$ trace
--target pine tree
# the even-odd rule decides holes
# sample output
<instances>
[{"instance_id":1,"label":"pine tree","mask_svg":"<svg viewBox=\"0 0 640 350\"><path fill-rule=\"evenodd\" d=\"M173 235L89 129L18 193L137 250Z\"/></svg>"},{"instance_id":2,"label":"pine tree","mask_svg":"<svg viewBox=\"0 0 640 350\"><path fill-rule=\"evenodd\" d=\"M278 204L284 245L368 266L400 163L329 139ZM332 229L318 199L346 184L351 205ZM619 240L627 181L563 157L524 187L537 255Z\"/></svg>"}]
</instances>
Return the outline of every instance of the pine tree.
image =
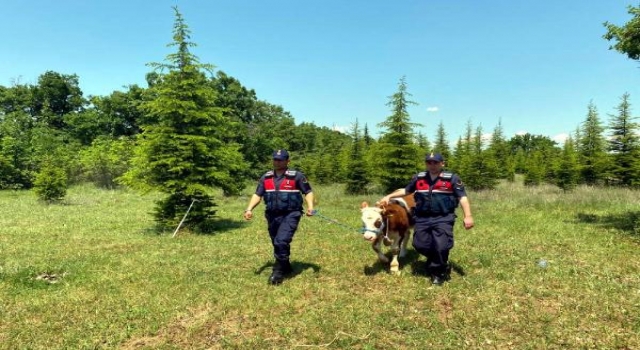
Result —
<instances>
[{"instance_id":1,"label":"pine tree","mask_svg":"<svg viewBox=\"0 0 640 350\"><path fill-rule=\"evenodd\" d=\"M350 150L349 159L347 163L347 175L345 192L350 195L355 194L363 194L365 193L370 182L367 175L366 166L364 159L363 150L364 142L361 138L357 119L353 125L351 132L352 142Z\"/></svg>"},{"instance_id":2,"label":"pine tree","mask_svg":"<svg viewBox=\"0 0 640 350\"><path fill-rule=\"evenodd\" d=\"M368 148L374 141L372 137L370 136L367 123L364 126L363 136L363 140L365 144L365 148L366 146Z\"/></svg>"},{"instance_id":3,"label":"pine tree","mask_svg":"<svg viewBox=\"0 0 640 350\"><path fill-rule=\"evenodd\" d=\"M421 124L411 123L408 111L408 106L416 103L407 99L412 95L407 92L407 87L405 77L402 77L398 85L398 91L391 96L387 105L391 106L392 113L384 122L377 124L387 130L381 136L380 146L381 158L380 158L378 170L382 187L385 192L389 192L405 186L417 170L416 163L419 154L418 147L413 143L414 137L413 128Z\"/></svg>"},{"instance_id":4,"label":"pine tree","mask_svg":"<svg viewBox=\"0 0 640 350\"><path fill-rule=\"evenodd\" d=\"M638 124L633 121L637 118L631 117L631 106L629 102L629 94L625 93L621 98L617 115L612 115L609 126L611 131L608 148L612 155L613 160L611 174L620 183L627 186L640 184L640 138L638 135Z\"/></svg>"},{"instance_id":5,"label":"pine tree","mask_svg":"<svg viewBox=\"0 0 640 350\"><path fill-rule=\"evenodd\" d=\"M588 106L588 111L586 119L583 123L580 133L581 137L577 140L578 146L578 152L580 156L580 161L582 172L581 176L584 183L591 185L601 183L607 176L606 172L608 168L608 159L606 151L606 142L603 135L604 129L600 122L596 106L591 101Z\"/></svg>"},{"instance_id":6,"label":"pine tree","mask_svg":"<svg viewBox=\"0 0 640 350\"><path fill-rule=\"evenodd\" d=\"M498 180L497 167L495 157L490 150L484 150L484 142L482 138L482 130L481 126L477 126L475 134L471 140L470 166L467 170L467 172L461 175L469 188L474 190L491 189L495 188Z\"/></svg>"},{"instance_id":7,"label":"pine tree","mask_svg":"<svg viewBox=\"0 0 640 350\"><path fill-rule=\"evenodd\" d=\"M207 231L211 229L211 220L215 213L212 189L218 187L229 193L237 192L243 185L232 176L242 171L245 165L237 144L230 142L234 128L232 123L214 103L216 99L215 92L203 70L211 72L214 66L202 63L188 50L194 43L189 42L190 32L179 11L175 6L175 19L173 41L169 46L177 46L177 52L167 55L166 64L150 63L157 71L169 70L167 74L159 74L148 91L149 99L140 106L145 114L133 169L125 175L125 182L139 187L158 190L169 195L157 203L155 217L159 224L165 228L175 226L193 204L192 210L183 224L197 231Z\"/></svg>"},{"instance_id":8,"label":"pine tree","mask_svg":"<svg viewBox=\"0 0 640 350\"><path fill-rule=\"evenodd\" d=\"M451 155L451 149L450 151L449 141L447 137L447 134L445 130L444 125L441 120L438 126L436 133L436 138L432 149L441 154L445 159L449 159Z\"/></svg>"},{"instance_id":9,"label":"pine tree","mask_svg":"<svg viewBox=\"0 0 640 350\"><path fill-rule=\"evenodd\" d=\"M489 154L491 154L495 161L497 169L497 176L501 179L513 179L515 175L512 157L510 153L508 144L504 136L501 120L498 125L494 128L488 148Z\"/></svg>"},{"instance_id":10,"label":"pine tree","mask_svg":"<svg viewBox=\"0 0 640 350\"><path fill-rule=\"evenodd\" d=\"M541 185L544 178L545 168L543 164L544 158L541 151L535 150L528 156L527 161L526 170L524 176L524 185L529 186L537 186Z\"/></svg>"},{"instance_id":11,"label":"pine tree","mask_svg":"<svg viewBox=\"0 0 640 350\"><path fill-rule=\"evenodd\" d=\"M446 162L446 168L465 177L465 180L468 184L467 174L472 173L472 161L473 153L472 155L473 133L471 121L468 121L465 130L464 136L459 138L453 152L453 157L445 158Z\"/></svg>"},{"instance_id":12,"label":"pine tree","mask_svg":"<svg viewBox=\"0 0 640 350\"><path fill-rule=\"evenodd\" d=\"M575 144L572 138L570 137L565 140L563 150L555 176L557 186L564 190L566 192L572 190L577 186L580 174L580 166L578 160L578 154L575 148Z\"/></svg>"},{"instance_id":13,"label":"pine tree","mask_svg":"<svg viewBox=\"0 0 640 350\"><path fill-rule=\"evenodd\" d=\"M517 149L512 150L513 158L513 162L514 172L517 174L525 174L526 172L528 155L524 150L520 148L515 148Z\"/></svg>"},{"instance_id":14,"label":"pine tree","mask_svg":"<svg viewBox=\"0 0 640 350\"><path fill-rule=\"evenodd\" d=\"M420 132L419 132L416 137L415 141L421 152L425 153L425 154L429 152L432 148L430 143L428 139L425 135Z\"/></svg>"}]
</instances>

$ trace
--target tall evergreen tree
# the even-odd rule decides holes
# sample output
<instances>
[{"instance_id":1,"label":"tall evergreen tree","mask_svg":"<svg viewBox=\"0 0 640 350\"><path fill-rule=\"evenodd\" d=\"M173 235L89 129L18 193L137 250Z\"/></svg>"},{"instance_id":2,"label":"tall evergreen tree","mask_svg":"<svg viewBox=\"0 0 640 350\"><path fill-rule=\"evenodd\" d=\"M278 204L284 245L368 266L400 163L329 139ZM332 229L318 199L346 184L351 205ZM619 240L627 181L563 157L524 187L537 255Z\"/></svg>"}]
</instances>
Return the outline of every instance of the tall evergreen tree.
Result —
<instances>
[{"instance_id":1,"label":"tall evergreen tree","mask_svg":"<svg viewBox=\"0 0 640 350\"><path fill-rule=\"evenodd\" d=\"M390 192L406 185L417 170L416 161L419 155L418 147L413 143L414 137L413 128L420 125L420 124L410 122L410 116L408 112L408 106L418 104L409 100L410 94L407 90L406 77L402 77L398 85L398 91L391 96L387 105L391 107L392 114L383 122L378 125L386 130L382 135L380 143L381 159L380 159L378 171L382 187L385 192Z\"/></svg>"},{"instance_id":2,"label":"tall evergreen tree","mask_svg":"<svg viewBox=\"0 0 640 350\"><path fill-rule=\"evenodd\" d=\"M490 150L485 149L482 131L482 127L478 126L472 140L471 147L470 167L467 169L467 173L461 174L469 188L474 190L493 189L497 185L498 179L498 171L495 157Z\"/></svg>"},{"instance_id":3,"label":"tall evergreen tree","mask_svg":"<svg viewBox=\"0 0 640 350\"><path fill-rule=\"evenodd\" d=\"M565 140L563 147L562 157L561 156L555 176L557 186L564 190L566 192L572 190L577 186L580 174L580 166L578 160L578 156L573 139L570 137Z\"/></svg>"},{"instance_id":4,"label":"tall evergreen tree","mask_svg":"<svg viewBox=\"0 0 640 350\"><path fill-rule=\"evenodd\" d=\"M445 159L449 159L451 155L451 151L447 134L445 130L443 122L441 121L437 128L435 140L433 147L433 151L440 153Z\"/></svg>"},{"instance_id":5,"label":"tall evergreen tree","mask_svg":"<svg viewBox=\"0 0 640 350\"><path fill-rule=\"evenodd\" d=\"M210 231L211 218L215 215L215 204L211 193L213 188L220 188L229 193L237 192L245 186L232 176L244 169L245 164L238 145L228 141L235 128L232 121L224 115L222 109L214 105L216 98L215 92L203 70L212 72L213 66L201 63L188 49L196 44L190 42L190 31L178 9L174 6L175 18L173 41L169 46L177 46L177 51L168 55L165 63L150 63L158 71L169 70L157 77L149 90L150 100L144 102L141 107L146 114L134 164L134 168L125 175L125 181L129 184L136 184L166 193L167 197L159 201L155 214L157 220L164 228L176 225L192 205L192 209L184 222L185 226L200 231Z\"/></svg>"},{"instance_id":6,"label":"tall evergreen tree","mask_svg":"<svg viewBox=\"0 0 640 350\"><path fill-rule=\"evenodd\" d=\"M454 149L453 154L449 159L445 158L447 169L459 174L465 178L465 182L469 182L466 178L466 174L470 174L472 171L472 166L473 154L472 150L473 140L473 127L471 121L469 120L466 125L464 135L459 138Z\"/></svg>"},{"instance_id":7,"label":"tall evergreen tree","mask_svg":"<svg viewBox=\"0 0 640 350\"><path fill-rule=\"evenodd\" d=\"M604 128L600 121L596 106L591 101L588 106L588 112L585 120L582 125L581 132L581 138L577 140L578 146L578 152L580 156L581 172L581 177L583 182L590 185L596 184L601 182L607 177L608 159L606 149L606 142L603 134Z\"/></svg>"},{"instance_id":8,"label":"tall evergreen tree","mask_svg":"<svg viewBox=\"0 0 640 350\"><path fill-rule=\"evenodd\" d=\"M374 140L373 139L370 135L369 132L368 126L365 122L363 134L363 140L365 144L365 148L366 146L368 148Z\"/></svg>"},{"instance_id":9,"label":"tall evergreen tree","mask_svg":"<svg viewBox=\"0 0 640 350\"><path fill-rule=\"evenodd\" d=\"M495 160L497 168L497 176L501 179L513 179L515 176L512 157L510 153L508 144L504 136L504 133L501 121L500 121L493 131L488 147L489 154L491 154Z\"/></svg>"},{"instance_id":10,"label":"tall evergreen tree","mask_svg":"<svg viewBox=\"0 0 640 350\"><path fill-rule=\"evenodd\" d=\"M527 186L537 186L541 185L544 178L545 171L544 160L544 156L540 150L533 150L527 158L526 161L527 164L524 176L524 184Z\"/></svg>"},{"instance_id":11,"label":"tall evergreen tree","mask_svg":"<svg viewBox=\"0 0 640 350\"><path fill-rule=\"evenodd\" d=\"M353 124L351 132L352 142L350 150L349 159L347 163L346 188L345 187L346 194L363 194L365 193L370 182L368 176L363 152L364 150L364 142L360 134L357 118L354 124Z\"/></svg>"},{"instance_id":12,"label":"tall evergreen tree","mask_svg":"<svg viewBox=\"0 0 640 350\"><path fill-rule=\"evenodd\" d=\"M629 94L625 93L621 98L621 101L617 108L619 114L611 116L609 127L611 131L611 136L609 140L608 148L612 155L612 167L611 172L613 177L623 185L640 185L640 138L638 135L638 124L633 121L637 118L631 116L631 106L629 100Z\"/></svg>"},{"instance_id":13,"label":"tall evergreen tree","mask_svg":"<svg viewBox=\"0 0 640 350\"><path fill-rule=\"evenodd\" d=\"M420 132L416 135L416 139L415 141L421 152L425 153L425 154L429 152L432 148L430 143L428 139L425 135ZM420 164L422 164L422 161L420 161Z\"/></svg>"}]
</instances>

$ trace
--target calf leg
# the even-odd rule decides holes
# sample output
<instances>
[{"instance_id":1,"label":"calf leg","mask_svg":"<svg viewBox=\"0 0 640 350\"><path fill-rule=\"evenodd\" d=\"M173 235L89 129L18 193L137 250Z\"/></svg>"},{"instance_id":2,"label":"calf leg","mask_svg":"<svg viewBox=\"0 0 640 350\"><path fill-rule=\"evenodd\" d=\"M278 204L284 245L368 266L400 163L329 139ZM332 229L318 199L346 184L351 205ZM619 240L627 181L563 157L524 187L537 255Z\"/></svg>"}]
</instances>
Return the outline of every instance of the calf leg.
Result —
<instances>
[{"instance_id":1,"label":"calf leg","mask_svg":"<svg viewBox=\"0 0 640 350\"><path fill-rule=\"evenodd\" d=\"M372 245L373 250L375 251L378 257L378 260L384 263L388 263L389 259L384 255L381 249L381 245L382 237L380 234L374 241Z\"/></svg>"},{"instance_id":2,"label":"calf leg","mask_svg":"<svg viewBox=\"0 0 640 350\"><path fill-rule=\"evenodd\" d=\"M402 237L401 247L399 255L401 257L405 257L407 253L407 248L408 242L410 238L411 232L410 230L407 230Z\"/></svg>"},{"instance_id":3,"label":"calf leg","mask_svg":"<svg viewBox=\"0 0 640 350\"><path fill-rule=\"evenodd\" d=\"M396 235L398 236L394 237L392 241L390 250L393 258L390 264L390 272L395 275L400 274L399 267L400 265L398 260L398 256L400 252L401 241L402 237L401 235Z\"/></svg>"}]
</instances>

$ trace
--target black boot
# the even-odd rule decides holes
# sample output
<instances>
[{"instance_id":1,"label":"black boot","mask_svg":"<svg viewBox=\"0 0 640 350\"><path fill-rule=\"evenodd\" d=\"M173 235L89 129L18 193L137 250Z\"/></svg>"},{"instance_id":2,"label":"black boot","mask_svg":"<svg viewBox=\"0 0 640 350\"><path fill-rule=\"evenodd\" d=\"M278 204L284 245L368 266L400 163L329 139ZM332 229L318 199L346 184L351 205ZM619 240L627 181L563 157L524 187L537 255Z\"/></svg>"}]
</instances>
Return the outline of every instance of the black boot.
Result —
<instances>
[{"instance_id":1,"label":"black boot","mask_svg":"<svg viewBox=\"0 0 640 350\"><path fill-rule=\"evenodd\" d=\"M433 285L439 285L437 286L444 284L444 283L447 279L445 274L439 273L431 276L431 281Z\"/></svg>"},{"instance_id":2,"label":"black boot","mask_svg":"<svg viewBox=\"0 0 640 350\"><path fill-rule=\"evenodd\" d=\"M293 271L292 267L289 260L281 260L280 263L283 275L286 276L292 273Z\"/></svg>"},{"instance_id":3,"label":"black boot","mask_svg":"<svg viewBox=\"0 0 640 350\"><path fill-rule=\"evenodd\" d=\"M431 280L432 284L437 285L441 285L445 283L446 281L450 280L451 266L447 263L443 269L437 269L440 271L435 271L431 273Z\"/></svg>"},{"instance_id":4,"label":"black boot","mask_svg":"<svg viewBox=\"0 0 640 350\"><path fill-rule=\"evenodd\" d=\"M291 266L289 260L276 260L274 264L272 273L269 279L269 284L274 285L278 285L282 283L287 275L293 271Z\"/></svg>"},{"instance_id":5,"label":"black boot","mask_svg":"<svg viewBox=\"0 0 640 350\"><path fill-rule=\"evenodd\" d=\"M274 285L278 285L282 283L284 279L284 275L282 271L282 267L279 260L276 260L273 266L272 272L268 280L269 284Z\"/></svg>"}]
</instances>

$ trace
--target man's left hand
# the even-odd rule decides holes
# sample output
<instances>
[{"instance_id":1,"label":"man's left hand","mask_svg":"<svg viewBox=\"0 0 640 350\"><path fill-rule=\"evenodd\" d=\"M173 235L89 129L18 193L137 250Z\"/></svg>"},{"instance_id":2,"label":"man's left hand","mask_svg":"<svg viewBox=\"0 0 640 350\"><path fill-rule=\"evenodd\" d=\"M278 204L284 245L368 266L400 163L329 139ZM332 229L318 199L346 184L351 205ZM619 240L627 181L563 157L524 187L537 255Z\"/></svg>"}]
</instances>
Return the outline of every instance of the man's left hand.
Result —
<instances>
[{"instance_id":1,"label":"man's left hand","mask_svg":"<svg viewBox=\"0 0 640 350\"><path fill-rule=\"evenodd\" d=\"M470 217L465 217L463 220L464 227L468 230L474 227L474 222L473 218L469 216Z\"/></svg>"}]
</instances>

